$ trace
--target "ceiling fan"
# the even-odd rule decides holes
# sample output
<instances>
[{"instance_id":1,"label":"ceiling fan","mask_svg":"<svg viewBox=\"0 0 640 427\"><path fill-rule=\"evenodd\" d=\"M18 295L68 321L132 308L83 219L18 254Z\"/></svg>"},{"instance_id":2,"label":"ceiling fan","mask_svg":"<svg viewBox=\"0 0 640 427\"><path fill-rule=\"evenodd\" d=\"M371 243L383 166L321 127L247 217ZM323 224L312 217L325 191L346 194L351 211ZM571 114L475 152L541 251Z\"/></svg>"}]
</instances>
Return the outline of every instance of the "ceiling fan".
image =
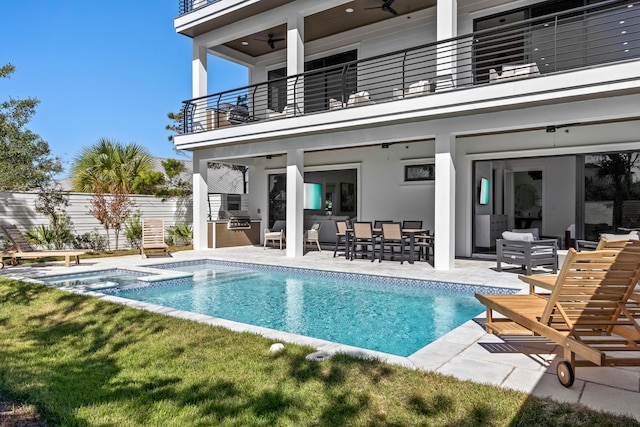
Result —
<instances>
[{"instance_id":1,"label":"ceiling fan","mask_svg":"<svg viewBox=\"0 0 640 427\"><path fill-rule=\"evenodd\" d=\"M286 39L281 37L276 38L273 34L268 34L268 35L267 39L254 39L256 40L263 41L267 42L268 46L272 49L275 49L275 43L278 42L283 41Z\"/></svg>"},{"instance_id":2,"label":"ceiling fan","mask_svg":"<svg viewBox=\"0 0 640 427\"><path fill-rule=\"evenodd\" d=\"M381 9L381 10L389 12L395 15L398 15L398 12L391 7L395 0L383 0L383 5L380 7L369 7L365 9Z\"/></svg>"}]
</instances>

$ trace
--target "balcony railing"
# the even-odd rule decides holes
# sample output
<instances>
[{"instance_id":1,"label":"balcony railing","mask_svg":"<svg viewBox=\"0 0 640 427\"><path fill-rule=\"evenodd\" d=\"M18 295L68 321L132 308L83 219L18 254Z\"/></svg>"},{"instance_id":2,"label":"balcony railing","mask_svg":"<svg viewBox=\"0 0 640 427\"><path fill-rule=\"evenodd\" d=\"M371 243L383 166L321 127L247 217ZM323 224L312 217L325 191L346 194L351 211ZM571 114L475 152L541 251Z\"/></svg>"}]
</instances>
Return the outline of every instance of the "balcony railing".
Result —
<instances>
[{"instance_id":1,"label":"balcony railing","mask_svg":"<svg viewBox=\"0 0 640 427\"><path fill-rule=\"evenodd\" d=\"M203 7L211 3L215 3L221 0L179 0L179 15L183 15L201 7Z\"/></svg>"},{"instance_id":2,"label":"balcony railing","mask_svg":"<svg viewBox=\"0 0 640 427\"><path fill-rule=\"evenodd\" d=\"M394 101L480 85L496 84L516 79L533 78L545 74L640 58L640 1L609 1L568 11L564 13L536 18L413 48L268 81L185 101L182 108L183 116L182 133L191 133L258 122Z\"/></svg>"}]
</instances>

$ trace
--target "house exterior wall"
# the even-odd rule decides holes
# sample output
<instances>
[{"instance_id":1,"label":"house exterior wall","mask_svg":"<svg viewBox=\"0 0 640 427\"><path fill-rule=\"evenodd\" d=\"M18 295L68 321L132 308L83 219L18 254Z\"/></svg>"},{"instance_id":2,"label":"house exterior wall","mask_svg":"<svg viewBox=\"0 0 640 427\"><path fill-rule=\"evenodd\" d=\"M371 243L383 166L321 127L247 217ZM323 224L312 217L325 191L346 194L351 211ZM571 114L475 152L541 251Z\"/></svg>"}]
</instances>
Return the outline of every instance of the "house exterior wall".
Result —
<instances>
[{"instance_id":1,"label":"house exterior wall","mask_svg":"<svg viewBox=\"0 0 640 427\"><path fill-rule=\"evenodd\" d=\"M304 168L335 168L342 164L357 165L359 176L359 219L422 219L426 228L435 229L439 250L447 252L447 257L471 255L474 206L477 200L473 171L473 161L493 161L501 178L507 170L543 169L543 233L562 236L566 228L575 221L577 167L574 154L640 149L637 107L640 103L640 80L637 74L639 60L635 59L493 84L471 86L391 103L389 89L401 84L399 67L366 73L369 81L387 82L387 87L371 94L377 104L271 121L264 121L176 137L177 147L193 151L202 159L230 160L250 165L250 212L265 221L268 210L268 174L287 171L287 153L304 150ZM457 1L458 19L452 23L437 15L436 7L395 19L390 19L304 44L305 61L355 49L361 59L443 39L437 27L448 28L447 36L472 33L474 19L539 3L533 0L509 1ZM241 24L225 27L194 39L194 45L206 45L220 54L215 44L245 31L249 33L268 25L286 22L286 12L311 8L309 0L286 4L277 20L272 11L264 14L264 25L257 15ZM249 65L252 84L267 81L267 71L287 66L287 50L267 54L260 58L234 58ZM402 172L406 164L436 163L436 182L403 183ZM471 53L456 57L457 65L471 77ZM576 124L565 132L561 129L551 135L545 132L546 125ZM430 64L423 64L426 78L434 77ZM440 7L451 7L456 1L440 1ZM358 67L359 79L364 79L365 69ZM435 267L447 268L447 264L440 259ZM417 75L407 80L406 85L418 80ZM544 27L536 37L546 38ZM502 199L498 206L506 210Z\"/></svg>"}]
</instances>

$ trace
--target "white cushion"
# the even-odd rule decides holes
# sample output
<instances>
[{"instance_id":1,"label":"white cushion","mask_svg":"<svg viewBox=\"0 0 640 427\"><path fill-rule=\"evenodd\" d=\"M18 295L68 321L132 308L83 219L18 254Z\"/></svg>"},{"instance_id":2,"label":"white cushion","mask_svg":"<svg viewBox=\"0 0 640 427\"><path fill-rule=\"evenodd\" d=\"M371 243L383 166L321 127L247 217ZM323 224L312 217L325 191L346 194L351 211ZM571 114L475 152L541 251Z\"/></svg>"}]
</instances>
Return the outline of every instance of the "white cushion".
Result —
<instances>
[{"instance_id":1,"label":"white cushion","mask_svg":"<svg viewBox=\"0 0 640 427\"><path fill-rule=\"evenodd\" d=\"M409 85L408 94L421 94L419 93L429 92L430 86L430 84L429 80L420 80L420 81L413 83Z\"/></svg>"},{"instance_id":2,"label":"white cushion","mask_svg":"<svg viewBox=\"0 0 640 427\"><path fill-rule=\"evenodd\" d=\"M513 232L506 231L502 233L502 238L506 240L514 241L533 242L534 240L534 235L531 233L529 233Z\"/></svg>"},{"instance_id":3,"label":"white cushion","mask_svg":"<svg viewBox=\"0 0 640 427\"><path fill-rule=\"evenodd\" d=\"M526 229L513 229L512 232L517 233L529 233L533 234L535 240L539 239L539 229L537 228L528 228Z\"/></svg>"},{"instance_id":4,"label":"white cushion","mask_svg":"<svg viewBox=\"0 0 640 427\"><path fill-rule=\"evenodd\" d=\"M638 236L637 232L632 232L628 234L607 234L605 233L601 234L601 238L604 238L608 240L639 240L639 236Z\"/></svg>"}]
</instances>

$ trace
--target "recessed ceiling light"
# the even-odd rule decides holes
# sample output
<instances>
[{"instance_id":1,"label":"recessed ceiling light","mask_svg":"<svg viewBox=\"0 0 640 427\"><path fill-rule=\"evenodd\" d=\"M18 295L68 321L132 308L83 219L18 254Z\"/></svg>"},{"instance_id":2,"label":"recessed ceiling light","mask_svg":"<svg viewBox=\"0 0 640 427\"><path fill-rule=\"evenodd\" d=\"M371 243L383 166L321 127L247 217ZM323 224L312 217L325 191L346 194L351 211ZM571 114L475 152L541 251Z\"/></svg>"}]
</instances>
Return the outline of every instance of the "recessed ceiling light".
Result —
<instances>
[{"instance_id":1,"label":"recessed ceiling light","mask_svg":"<svg viewBox=\"0 0 640 427\"><path fill-rule=\"evenodd\" d=\"M354 9L352 8L347 8L345 9L346 13L350 13L354 12Z\"/></svg>"},{"instance_id":2,"label":"recessed ceiling light","mask_svg":"<svg viewBox=\"0 0 640 427\"><path fill-rule=\"evenodd\" d=\"M244 46L247 46L249 43L247 41L243 41L240 43Z\"/></svg>"}]
</instances>

